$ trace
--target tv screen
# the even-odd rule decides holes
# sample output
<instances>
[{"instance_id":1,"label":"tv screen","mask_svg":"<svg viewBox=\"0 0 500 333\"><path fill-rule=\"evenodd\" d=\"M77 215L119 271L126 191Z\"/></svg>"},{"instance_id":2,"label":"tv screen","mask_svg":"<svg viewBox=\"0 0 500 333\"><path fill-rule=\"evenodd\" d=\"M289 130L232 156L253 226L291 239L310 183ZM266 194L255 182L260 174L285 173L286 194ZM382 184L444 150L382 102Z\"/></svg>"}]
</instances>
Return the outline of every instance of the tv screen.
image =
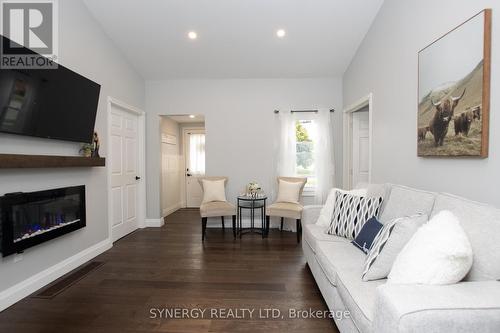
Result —
<instances>
[{"instance_id":1,"label":"tv screen","mask_svg":"<svg viewBox=\"0 0 500 333\"><path fill-rule=\"evenodd\" d=\"M59 64L57 69L0 69L0 132L88 143L92 142L94 128L100 89L100 85L70 70Z\"/></svg>"}]
</instances>

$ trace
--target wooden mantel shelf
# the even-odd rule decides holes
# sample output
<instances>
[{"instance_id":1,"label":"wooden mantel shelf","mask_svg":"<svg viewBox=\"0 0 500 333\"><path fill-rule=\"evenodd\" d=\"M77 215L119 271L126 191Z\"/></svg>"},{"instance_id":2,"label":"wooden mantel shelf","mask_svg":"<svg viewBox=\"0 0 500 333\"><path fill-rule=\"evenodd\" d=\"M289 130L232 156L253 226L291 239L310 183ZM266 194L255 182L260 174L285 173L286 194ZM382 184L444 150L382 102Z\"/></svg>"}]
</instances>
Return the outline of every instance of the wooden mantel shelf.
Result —
<instances>
[{"instance_id":1,"label":"wooden mantel shelf","mask_svg":"<svg viewBox=\"0 0 500 333\"><path fill-rule=\"evenodd\" d=\"M105 166L105 158L93 158L78 156L64 156L42 155L31 155L9 154L0 154L0 169L13 168L54 168L77 167L100 167Z\"/></svg>"}]
</instances>

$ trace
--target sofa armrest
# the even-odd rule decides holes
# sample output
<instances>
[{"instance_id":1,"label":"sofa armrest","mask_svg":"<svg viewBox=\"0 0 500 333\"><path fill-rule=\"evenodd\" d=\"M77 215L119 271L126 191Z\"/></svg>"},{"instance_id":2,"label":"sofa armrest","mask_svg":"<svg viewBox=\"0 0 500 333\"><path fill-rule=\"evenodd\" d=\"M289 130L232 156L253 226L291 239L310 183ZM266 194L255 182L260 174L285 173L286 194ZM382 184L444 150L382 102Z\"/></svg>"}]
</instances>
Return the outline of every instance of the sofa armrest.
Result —
<instances>
[{"instance_id":1,"label":"sofa armrest","mask_svg":"<svg viewBox=\"0 0 500 333\"><path fill-rule=\"evenodd\" d=\"M408 285L386 284L378 287L374 310L375 308L372 333L419 332L500 332L500 281L481 281L479 282L464 282L456 284L440 286L432 285Z\"/></svg>"},{"instance_id":2,"label":"sofa armrest","mask_svg":"<svg viewBox=\"0 0 500 333\"><path fill-rule=\"evenodd\" d=\"M317 223L316 222L320 214L321 210L323 206L321 205L306 205L308 206L304 206L302 213L302 225Z\"/></svg>"}]
</instances>

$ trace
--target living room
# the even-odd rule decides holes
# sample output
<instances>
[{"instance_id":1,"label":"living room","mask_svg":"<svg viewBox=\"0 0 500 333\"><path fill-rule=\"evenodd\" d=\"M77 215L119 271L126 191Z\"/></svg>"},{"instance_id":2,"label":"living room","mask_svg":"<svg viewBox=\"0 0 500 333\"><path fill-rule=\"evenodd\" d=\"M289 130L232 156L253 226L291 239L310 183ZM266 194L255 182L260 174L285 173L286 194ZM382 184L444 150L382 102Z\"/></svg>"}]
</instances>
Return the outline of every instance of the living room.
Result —
<instances>
[{"instance_id":1,"label":"living room","mask_svg":"<svg viewBox=\"0 0 500 333\"><path fill-rule=\"evenodd\" d=\"M2 60L0 68L0 166L2 239L0 269L0 332L135 332L148 331L183 332L295 331L308 332L500 332L500 268L499 264L500 202L497 192L500 147L496 147L499 63L495 1L338 0L334 1L221 1L45 0L39 3L2 0ZM37 212L38 221L27 219L30 227L16 233L16 211L42 195L49 201L59 195L79 199L71 208L79 218ZM53 74L59 90L41 102L29 100L29 84L18 75L45 80ZM41 115L17 127L14 121L30 107ZM29 56L54 61L36 68L20 61ZM178 123L176 130L161 125L166 118ZM22 216L36 214L27 207Z\"/></svg>"}]
</instances>

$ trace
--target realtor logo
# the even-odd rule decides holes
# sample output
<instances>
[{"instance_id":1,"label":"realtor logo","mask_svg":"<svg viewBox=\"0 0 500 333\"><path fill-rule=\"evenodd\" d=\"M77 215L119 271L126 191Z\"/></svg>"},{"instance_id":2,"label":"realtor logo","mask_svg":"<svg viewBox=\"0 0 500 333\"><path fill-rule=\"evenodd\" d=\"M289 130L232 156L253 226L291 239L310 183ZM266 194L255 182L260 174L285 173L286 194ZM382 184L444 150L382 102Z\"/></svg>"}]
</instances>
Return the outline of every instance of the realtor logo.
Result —
<instances>
[{"instance_id":1,"label":"realtor logo","mask_svg":"<svg viewBox=\"0 0 500 333\"><path fill-rule=\"evenodd\" d=\"M57 57L58 36L57 31L57 0L33 0L29 1L11 0L0 0L1 16L2 20L1 29L1 33L4 37L1 46L1 57L0 68L38 68L57 68L55 61Z\"/></svg>"}]
</instances>

